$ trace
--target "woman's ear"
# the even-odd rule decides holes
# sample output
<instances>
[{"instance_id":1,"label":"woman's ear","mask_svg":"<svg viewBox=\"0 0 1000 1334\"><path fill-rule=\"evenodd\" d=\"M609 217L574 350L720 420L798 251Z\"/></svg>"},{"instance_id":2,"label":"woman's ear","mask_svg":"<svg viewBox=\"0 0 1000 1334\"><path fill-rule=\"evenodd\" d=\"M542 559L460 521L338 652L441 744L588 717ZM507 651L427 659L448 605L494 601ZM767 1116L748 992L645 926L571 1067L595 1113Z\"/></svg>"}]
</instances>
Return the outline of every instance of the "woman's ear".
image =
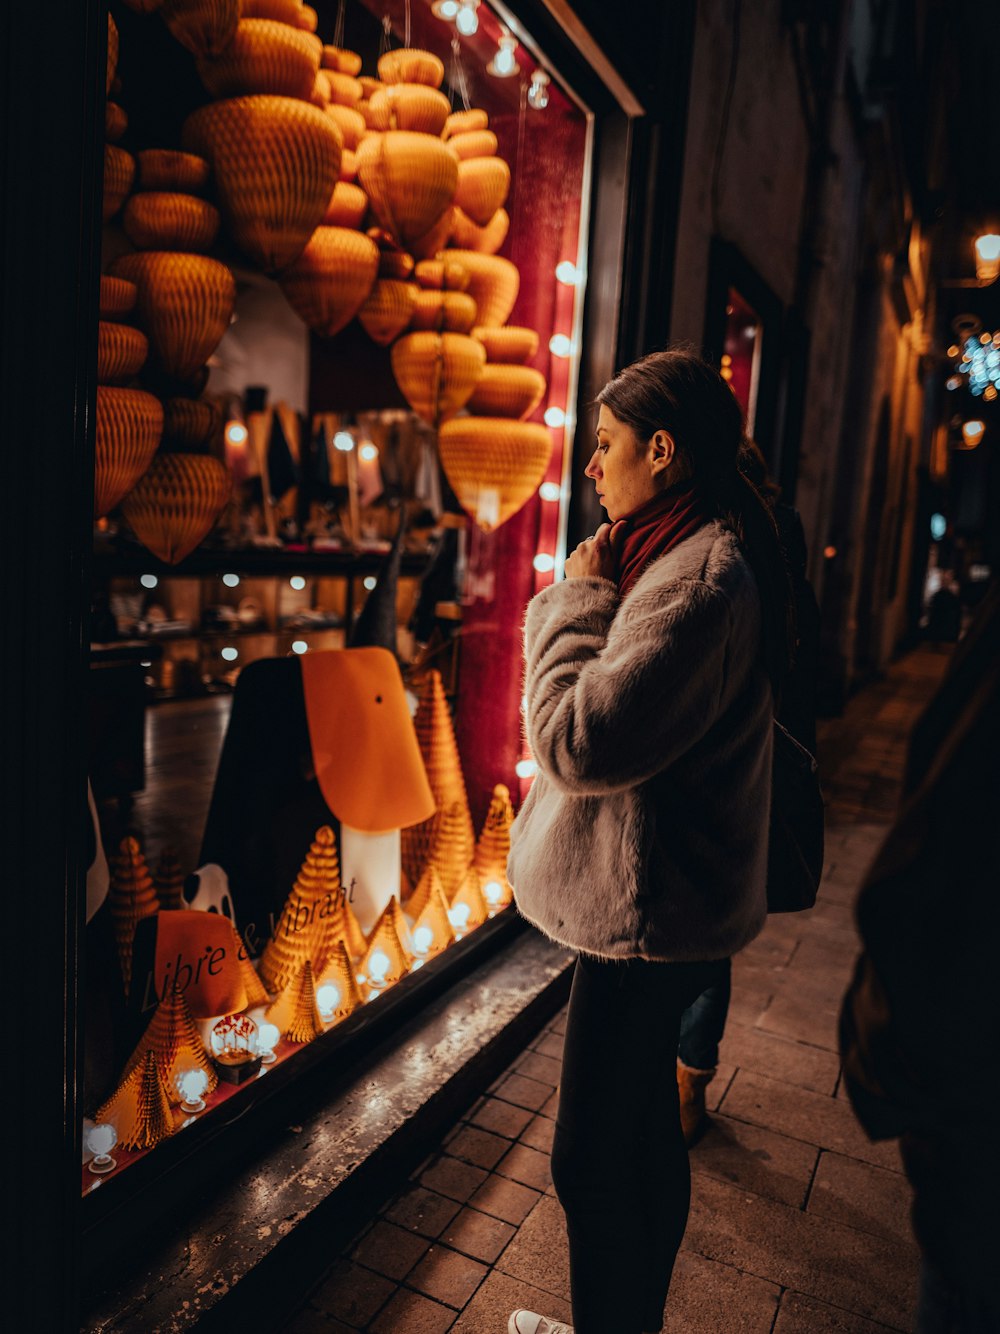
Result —
<instances>
[{"instance_id":1,"label":"woman's ear","mask_svg":"<svg viewBox=\"0 0 1000 1334\"><path fill-rule=\"evenodd\" d=\"M661 429L656 432L649 443L651 467L653 475L661 473L670 468L676 457L676 446L674 438L668 431Z\"/></svg>"}]
</instances>

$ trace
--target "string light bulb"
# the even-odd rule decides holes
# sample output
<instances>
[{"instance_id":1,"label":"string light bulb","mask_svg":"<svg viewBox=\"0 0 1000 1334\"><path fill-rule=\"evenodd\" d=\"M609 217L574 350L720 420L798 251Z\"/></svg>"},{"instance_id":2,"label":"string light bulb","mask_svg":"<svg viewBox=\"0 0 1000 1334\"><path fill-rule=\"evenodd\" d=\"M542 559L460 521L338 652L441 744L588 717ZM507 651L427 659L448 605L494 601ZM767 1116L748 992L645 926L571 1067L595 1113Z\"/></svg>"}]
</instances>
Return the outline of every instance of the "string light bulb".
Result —
<instances>
[{"instance_id":1,"label":"string light bulb","mask_svg":"<svg viewBox=\"0 0 1000 1334\"><path fill-rule=\"evenodd\" d=\"M532 777L536 773L537 765L535 761L530 759L523 759L515 764L515 772L518 777L523 779Z\"/></svg>"},{"instance_id":2,"label":"string light bulb","mask_svg":"<svg viewBox=\"0 0 1000 1334\"><path fill-rule=\"evenodd\" d=\"M208 1075L203 1069L193 1069L185 1072L178 1077L178 1087L182 1096L181 1110L189 1115L194 1115L206 1110L206 1103L203 1096L208 1086Z\"/></svg>"},{"instance_id":3,"label":"string light bulb","mask_svg":"<svg viewBox=\"0 0 1000 1334\"><path fill-rule=\"evenodd\" d=\"M546 482L541 485L539 492L542 500L552 502L559 501L561 497L561 489L558 483L552 482Z\"/></svg>"},{"instance_id":4,"label":"string light bulb","mask_svg":"<svg viewBox=\"0 0 1000 1334\"><path fill-rule=\"evenodd\" d=\"M559 406L552 406L547 408L544 414L544 420L546 425L553 428L558 428L565 425L565 413Z\"/></svg>"},{"instance_id":5,"label":"string light bulb","mask_svg":"<svg viewBox=\"0 0 1000 1334\"><path fill-rule=\"evenodd\" d=\"M336 449L342 452L349 452L353 450L354 446L354 439L350 432L346 431L337 431L334 436L334 445Z\"/></svg>"},{"instance_id":6,"label":"string light bulb","mask_svg":"<svg viewBox=\"0 0 1000 1334\"><path fill-rule=\"evenodd\" d=\"M426 954L433 942L433 929L425 924L415 928L412 934L412 940L414 948L417 954L422 955Z\"/></svg>"},{"instance_id":7,"label":"string light bulb","mask_svg":"<svg viewBox=\"0 0 1000 1334\"><path fill-rule=\"evenodd\" d=\"M272 1064L276 1059L275 1048L281 1036L279 1028L271 1022L262 1022L259 1026L257 1038L258 1046L262 1059L262 1064Z\"/></svg>"},{"instance_id":8,"label":"string light bulb","mask_svg":"<svg viewBox=\"0 0 1000 1334\"><path fill-rule=\"evenodd\" d=\"M558 281L564 285L573 286L579 285L581 275L581 271L572 261L564 260L558 264L555 271L555 275Z\"/></svg>"},{"instance_id":9,"label":"string light bulb","mask_svg":"<svg viewBox=\"0 0 1000 1334\"><path fill-rule=\"evenodd\" d=\"M435 0L431 7L433 15L438 18L450 22L455 21L461 7L459 0Z\"/></svg>"},{"instance_id":10,"label":"string light bulb","mask_svg":"<svg viewBox=\"0 0 1000 1334\"><path fill-rule=\"evenodd\" d=\"M115 1127L108 1123L100 1123L93 1126L87 1135L86 1147L94 1155L88 1166L91 1173L101 1175L109 1173L117 1166L117 1162L111 1155L111 1151L117 1143L117 1135Z\"/></svg>"},{"instance_id":11,"label":"string light bulb","mask_svg":"<svg viewBox=\"0 0 1000 1334\"><path fill-rule=\"evenodd\" d=\"M540 573L549 573L555 568L555 560L554 556L548 553L539 553L534 557L533 566L536 571Z\"/></svg>"},{"instance_id":12,"label":"string light bulb","mask_svg":"<svg viewBox=\"0 0 1000 1334\"><path fill-rule=\"evenodd\" d=\"M1000 274L1000 235L991 233L978 236L974 242L976 266L976 275L979 282L985 285L994 282Z\"/></svg>"},{"instance_id":13,"label":"string light bulb","mask_svg":"<svg viewBox=\"0 0 1000 1334\"><path fill-rule=\"evenodd\" d=\"M319 987L316 993L316 999L323 1020L329 1020L340 1003L342 998L340 989L334 983L325 983Z\"/></svg>"},{"instance_id":14,"label":"string light bulb","mask_svg":"<svg viewBox=\"0 0 1000 1334\"><path fill-rule=\"evenodd\" d=\"M573 350L573 345L571 340L567 335L559 333L552 336L549 341L549 350L555 357L565 358L570 356Z\"/></svg>"},{"instance_id":15,"label":"string light bulb","mask_svg":"<svg viewBox=\"0 0 1000 1334\"><path fill-rule=\"evenodd\" d=\"M517 46L517 40L507 29L502 29L497 51L486 67L489 74L495 77L504 78L514 76L518 71L518 66L515 54Z\"/></svg>"},{"instance_id":16,"label":"string light bulb","mask_svg":"<svg viewBox=\"0 0 1000 1334\"><path fill-rule=\"evenodd\" d=\"M371 442L366 442L359 447L359 458L364 461L369 462L379 458L379 449Z\"/></svg>"},{"instance_id":17,"label":"string light bulb","mask_svg":"<svg viewBox=\"0 0 1000 1334\"><path fill-rule=\"evenodd\" d=\"M985 430L985 423L981 420L976 419L964 422L962 426L962 432L964 447L971 450L977 447L982 440Z\"/></svg>"},{"instance_id":18,"label":"string light bulb","mask_svg":"<svg viewBox=\"0 0 1000 1334\"><path fill-rule=\"evenodd\" d=\"M376 986L382 985L391 965L388 955L381 950L374 950L368 960L368 974L371 985Z\"/></svg>"},{"instance_id":19,"label":"string light bulb","mask_svg":"<svg viewBox=\"0 0 1000 1334\"><path fill-rule=\"evenodd\" d=\"M544 70L538 69L533 72L527 95L528 104L535 110L543 110L549 105L549 91L550 77Z\"/></svg>"},{"instance_id":20,"label":"string light bulb","mask_svg":"<svg viewBox=\"0 0 1000 1334\"><path fill-rule=\"evenodd\" d=\"M478 31L479 23L477 11L479 7L480 0L461 0L454 19L456 28L461 35L471 37Z\"/></svg>"},{"instance_id":21,"label":"string light bulb","mask_svg":"<svg viewBox=\"0 0 1000 1334\"><path fill-rule=\"evenodd\" d=\"M225 440L227 444L238 446L245 444L248 439L248 429L243 423L236 419L232 419L227 424L225 428Z\"/></svg>"}]
</instances>

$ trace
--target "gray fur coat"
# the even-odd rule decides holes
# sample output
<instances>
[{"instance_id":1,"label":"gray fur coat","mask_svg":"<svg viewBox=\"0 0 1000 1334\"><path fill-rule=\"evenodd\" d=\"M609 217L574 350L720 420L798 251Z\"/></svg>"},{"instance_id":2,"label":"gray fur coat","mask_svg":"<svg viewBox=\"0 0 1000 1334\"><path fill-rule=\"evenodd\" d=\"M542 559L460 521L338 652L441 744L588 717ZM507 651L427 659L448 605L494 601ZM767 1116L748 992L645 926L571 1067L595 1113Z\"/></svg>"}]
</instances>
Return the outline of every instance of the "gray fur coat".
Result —
<instances>
[{"instance_id":1,"label":"gray fur coat","mask_svg":"<svg viewBox=\"0 0 1000 1334\"><path fill-rule=\"evenodd\" d=\"M650 564L623 601L613 582L597 577L571 579L543 590L528 605L525 627L526 726L538 773L513 826L508 871L520 912L553 940L599 957L687 960L722 958L739 950L761 930L766 916L766 878L773 706L770 686L759 657L760 611L756 581L734 535L716 520Z\"/></svg>"}]
</instances>

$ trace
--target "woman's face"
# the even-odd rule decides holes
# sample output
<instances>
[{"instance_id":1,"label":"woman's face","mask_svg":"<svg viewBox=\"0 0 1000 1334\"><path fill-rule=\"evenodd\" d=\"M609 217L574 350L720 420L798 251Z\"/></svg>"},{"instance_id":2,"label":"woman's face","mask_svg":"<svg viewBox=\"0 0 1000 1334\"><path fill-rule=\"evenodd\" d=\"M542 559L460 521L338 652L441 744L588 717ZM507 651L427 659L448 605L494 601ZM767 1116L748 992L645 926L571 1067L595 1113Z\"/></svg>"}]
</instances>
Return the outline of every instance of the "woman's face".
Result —
<instances>
[{"instance_id":1,"label":"woman's face","mask_svg":"<svg viewBox=\"0 0 1000 1334\"><path fill-rule=\"evenodd\" d=\"M595 481L598 496L610 519L615 521L629 514L641 505L655 497L662 488L662 444L658 447L656 442L661 432L646 447L640 444L629 426L617 419L608 407L601 404L597 425L597 446L584 474Z\"/></svg>"}]
</instances>

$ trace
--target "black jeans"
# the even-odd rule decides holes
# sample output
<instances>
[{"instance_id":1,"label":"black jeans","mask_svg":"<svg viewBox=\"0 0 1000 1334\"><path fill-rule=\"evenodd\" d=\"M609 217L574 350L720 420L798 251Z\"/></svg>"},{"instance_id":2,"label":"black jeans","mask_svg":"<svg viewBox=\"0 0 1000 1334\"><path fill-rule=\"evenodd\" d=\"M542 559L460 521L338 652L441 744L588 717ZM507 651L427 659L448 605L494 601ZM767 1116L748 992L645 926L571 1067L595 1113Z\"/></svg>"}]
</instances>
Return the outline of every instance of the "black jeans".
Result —
<instances>
[{"instance_id":1,"label":"black jeans","mask_svg":"<svg viewBox=\"0 0 1000 1334\"><path fill-rule=\"evenodd\" d=\"M575 1334L633 1334L660 1330L674 1262L686 1225L690 1196L689 1160L680 1127L676 1067L681 1014L703 991L715 984L727 962L665 963L641 960L605 961L581 954L574 973L564 1051L557 1122L551 1160L554 1187L567 1217L572 1303Z\"/></svg>"}]
</instances>

